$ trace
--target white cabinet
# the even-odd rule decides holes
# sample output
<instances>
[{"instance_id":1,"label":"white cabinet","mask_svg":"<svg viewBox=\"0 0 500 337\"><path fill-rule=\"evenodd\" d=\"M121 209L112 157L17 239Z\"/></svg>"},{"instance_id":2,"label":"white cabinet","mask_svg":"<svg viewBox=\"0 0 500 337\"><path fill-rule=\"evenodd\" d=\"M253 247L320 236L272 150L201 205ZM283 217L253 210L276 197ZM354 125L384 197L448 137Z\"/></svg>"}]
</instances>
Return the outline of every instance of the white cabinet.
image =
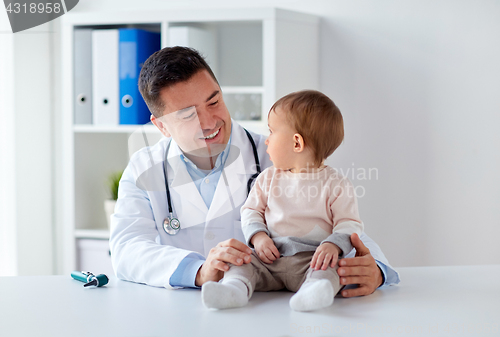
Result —
<instances>
[{"instance_id":1,"label":"white cabinet","mask_svg":"<svg viewBox=\"0 0 500 337\"><path fill-rule=\"evenodd\" d=\"M76 239L77 259L76 265L78 270L85 271L89 271L97 275L100 274L104 274L109 276L114 274L112 267L109 249L109 243L107 239L101 239L93 238L91 239L80 238Z\"/></svg>"},{"instance_id":2,"label":"white cabinet","mask_svg":"<svg viewBox=\"0 0 500 337\"><path fill-rule=\"evenodd\" d=\"M220 83L226 104L233 118L249 129L267 135L267 114L271 106L279 97L296 90L318 88L318 39L319 19L312 15L272 8L262 9L200 10L127 12L69 13L62 17L62 54L63 91L62 96L64 116L62 121L64 142L62 158L63 164L63 221L61 237L63 250L63 272L77 269L76 239L105 239L109 234L103 208L103 201L108 197L105 187L106 178L110 172L124 169L133 150L129 148L130 136L138 130L145 130L151 144L162 137L153 126L105 126L74 124L73 116L74 94L73 40L75 31L83 28L100 29L127 27L145 28L161 33L162 48L183 41L200 50L214 71Z\"/></svg>"}]
</instances>

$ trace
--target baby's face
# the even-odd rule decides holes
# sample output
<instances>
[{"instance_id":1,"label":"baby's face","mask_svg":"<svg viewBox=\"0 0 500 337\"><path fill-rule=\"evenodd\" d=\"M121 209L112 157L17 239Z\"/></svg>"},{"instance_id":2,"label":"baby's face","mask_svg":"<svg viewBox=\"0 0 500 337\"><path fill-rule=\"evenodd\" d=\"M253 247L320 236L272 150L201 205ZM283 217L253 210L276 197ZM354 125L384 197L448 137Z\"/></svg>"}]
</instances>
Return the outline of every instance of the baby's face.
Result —
<instances>
[{"instance_id":1,"label":"baby's face","mask_svg":"<svg viewBox=\"0 0 500 337\"><path fill-rule=\"evenodd\" d=\"M279 107L269 113L268 119L268 123L270 134L265 143L268 147L266 152L270 155L270 159L276 168L286 170L293 168L294 158L295 158L294 145L294 136L296 132L289 124L284 111Z\"/></svg>"}]
</instances>

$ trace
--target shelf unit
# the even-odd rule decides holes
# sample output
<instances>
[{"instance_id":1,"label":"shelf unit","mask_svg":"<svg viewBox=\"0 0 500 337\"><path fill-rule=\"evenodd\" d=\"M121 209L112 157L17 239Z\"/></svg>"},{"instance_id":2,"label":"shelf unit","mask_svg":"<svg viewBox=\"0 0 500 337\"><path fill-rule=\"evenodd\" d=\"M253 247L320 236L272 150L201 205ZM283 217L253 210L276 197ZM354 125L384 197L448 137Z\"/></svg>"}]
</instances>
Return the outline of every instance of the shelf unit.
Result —
<instances>
[{"instance_id":1,"label":"shelf unit","mask_svg":"<svg viewBox=\"0 0 500 337\"><path fill-rule=\"evenodd\" d=\"M110 172L124 169L132 153L142 147L139 143L133 145L134 136L146 134L150 145L163 137L153 125L118 125L114 126L92 125L74 125L73 120L73 41L74 31L81 28L103 29L108 28L133 27L157 30L161 33L162 48L168 46L176 27L186 27L207 32L211 38L203 45L189 45L201 51L214 71L220 83L225 102L233 118L245 127L258 133L267 134L267 112L277 98L296 90L318 88L318 40L319 18L312 15L274 8L261 9L189 10L126 12L69 13L62 17L62 30L63 118L62 122L64 143L62 156L63 166L63 226L60 235L63 254L62 269L65 273L77 268L77 240L84 239L106 240L109 236L102 203L107 197L105 190L105 178Z\"/></svg>"}]
</instances>

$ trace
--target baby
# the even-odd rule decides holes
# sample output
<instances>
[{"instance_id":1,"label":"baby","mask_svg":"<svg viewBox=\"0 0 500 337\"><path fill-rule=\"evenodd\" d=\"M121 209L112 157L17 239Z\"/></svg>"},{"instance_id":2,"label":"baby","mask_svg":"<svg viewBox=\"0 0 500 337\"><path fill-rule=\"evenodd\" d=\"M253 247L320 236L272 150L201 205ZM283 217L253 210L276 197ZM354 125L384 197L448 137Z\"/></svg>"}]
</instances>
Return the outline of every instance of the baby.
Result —
<instances>
[{"instance_id":1,"label":"baby","mask_svg":"<svg viewBox=\"0 0 500 337\"><path fill-rule=\"evenodd\" d=\"M297 311L311 311L330 306L341 287L337 272L338 258L352 251L350 236L354 233L361 234L364 226L359 217L357 203L351 183L331 167L324 165L324 160L333 153L343 140L344 135L342 115L334 103L325 95L317 91L308 90L292 93L278 100L270 110L268 117L270 135L265 143L273 165L259 175L241 211L242 228L247 244L254 249L251 262L241 266L231 266L220 282L206 282L202 288L202 299L205 307L221 309L245 306L254 291L271 291L285 288L296 293L290 299L290 307Z\"/></svg>"}]
</instances>

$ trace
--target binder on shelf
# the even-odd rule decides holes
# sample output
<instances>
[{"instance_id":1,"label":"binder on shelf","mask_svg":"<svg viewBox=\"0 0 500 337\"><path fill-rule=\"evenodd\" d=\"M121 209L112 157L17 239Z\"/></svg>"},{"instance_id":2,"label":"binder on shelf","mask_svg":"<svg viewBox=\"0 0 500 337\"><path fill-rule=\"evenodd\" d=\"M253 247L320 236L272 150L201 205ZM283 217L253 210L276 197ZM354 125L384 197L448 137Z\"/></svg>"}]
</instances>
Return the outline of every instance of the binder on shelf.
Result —
<instances>
[{"instance_id":1,"label":"binder on shelf","mask_svg":"<svg viewBox=\"0 0 500 337\"><path fill-rule=\"evenodd\" d=\"M92 124L92 29L76 29L74 32L74 124Z\"/></svg>"},{"instance_id":2,"label":"binder on shelf","mask_svg":"<svg viewBox=\"0 0 500 337\"><path fill-rule=\"evenodd\" d=\"M142 65L148 57L161 48L161 43L160 34L139 29L127 28L119 29L119 73L120 101L119 118L120 124L144 124L149 122L151 114L139 91L138 84L138 79Z\"/></svg>"},{"instance_id":3,"label":"binder on shelf","mask_svg":"<svg viewBox=\"0 0 500 337\"><path fill-rule=\"evenodd\" d=\"M119 122L119 90L118 67L118 56L119 32L116 28L106 30L92 30L92 70L93 92L93 108L92 112L93 124L102 125L117 125Z\"/></svg>"}]
</instances>

